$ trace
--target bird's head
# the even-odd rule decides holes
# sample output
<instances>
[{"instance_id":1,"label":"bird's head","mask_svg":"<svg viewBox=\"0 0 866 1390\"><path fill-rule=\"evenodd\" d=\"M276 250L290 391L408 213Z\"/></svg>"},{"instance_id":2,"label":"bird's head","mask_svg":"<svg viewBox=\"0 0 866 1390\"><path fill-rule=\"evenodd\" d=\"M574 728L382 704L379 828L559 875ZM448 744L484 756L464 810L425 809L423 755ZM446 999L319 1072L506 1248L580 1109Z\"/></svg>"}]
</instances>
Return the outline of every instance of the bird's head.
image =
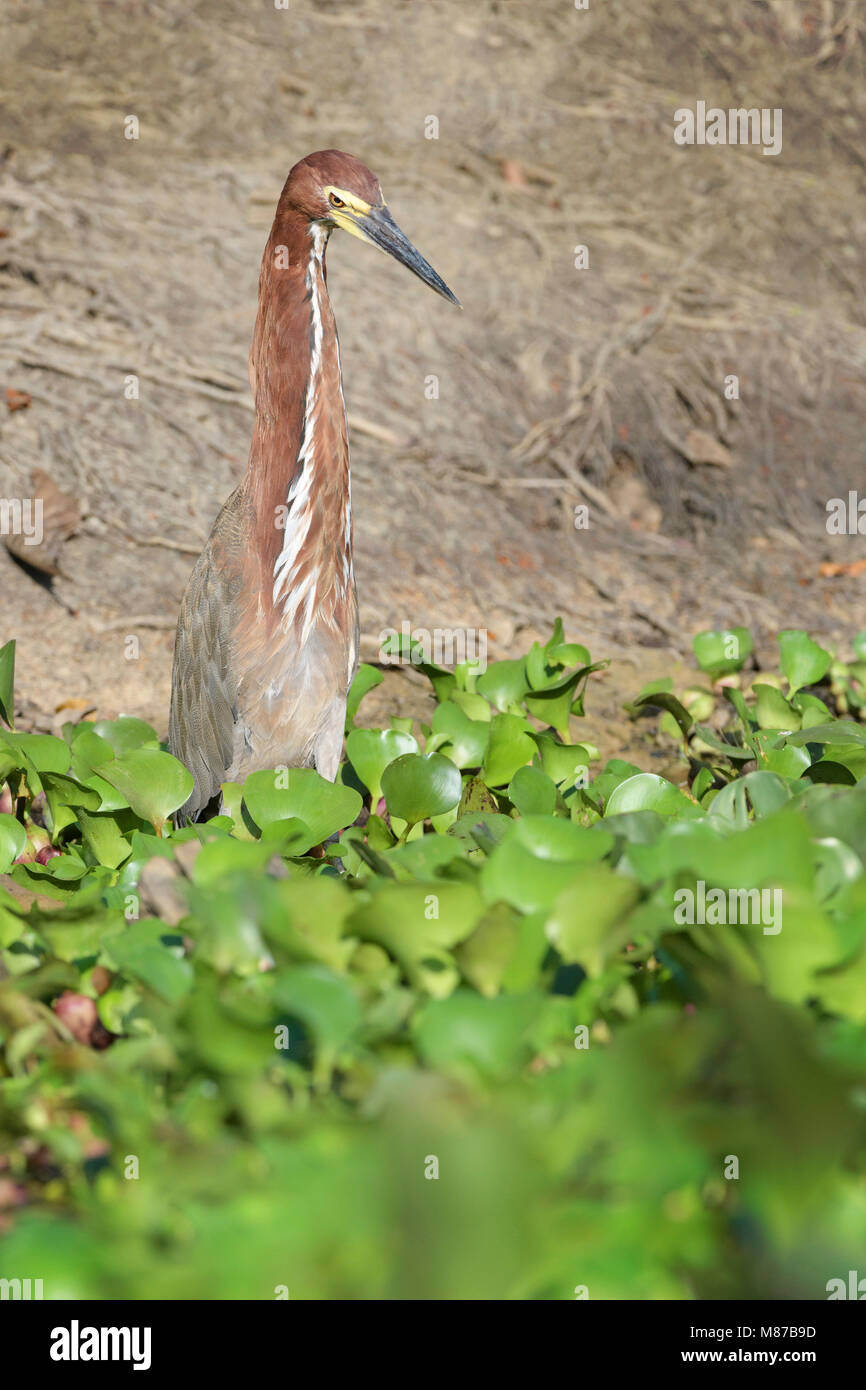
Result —
<instances>
[{"instance_id":1,"label":"bird's head","mask_svg":"<svg viewBox=\"0 0 866 1390\"><path fill-rule=\"evenodd\" d=\"M397 225L386 205L378 179L359 159L340 151L328 150L310 154L292 168L284 189L282 201L312 222L324 224L328 229L339 228L376 246L403 264L440 295L459 306L459 302L442 279L416 249Z\"/></svg>"}]
</instances>

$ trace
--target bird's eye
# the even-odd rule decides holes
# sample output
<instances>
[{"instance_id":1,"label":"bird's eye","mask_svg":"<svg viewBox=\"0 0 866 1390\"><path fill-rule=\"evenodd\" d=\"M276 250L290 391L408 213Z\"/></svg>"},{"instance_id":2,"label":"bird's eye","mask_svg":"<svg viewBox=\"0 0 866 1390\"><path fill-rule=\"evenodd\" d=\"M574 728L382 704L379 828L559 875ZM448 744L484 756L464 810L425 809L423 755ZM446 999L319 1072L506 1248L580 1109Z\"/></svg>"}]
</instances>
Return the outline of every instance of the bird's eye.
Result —
<instances>
[{"instance_id":1,"label":"bird's eye","mask_svg":"<svg viewBox=\"0 0 866 1390\"><path fill-rule=\"evenodd\" d=\"M346 207L345 201L332 192L329 195L329 201L332 207L339 209Z\"/></svg>"}]
</instances>

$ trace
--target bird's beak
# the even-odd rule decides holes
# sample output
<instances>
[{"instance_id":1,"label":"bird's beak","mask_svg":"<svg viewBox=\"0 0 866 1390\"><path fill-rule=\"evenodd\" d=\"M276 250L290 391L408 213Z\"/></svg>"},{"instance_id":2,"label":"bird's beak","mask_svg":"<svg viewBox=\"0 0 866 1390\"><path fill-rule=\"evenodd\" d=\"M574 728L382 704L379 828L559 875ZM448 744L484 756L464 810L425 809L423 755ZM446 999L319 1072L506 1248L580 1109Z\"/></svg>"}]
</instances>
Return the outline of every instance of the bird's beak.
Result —
<instances>
[{"instance_id":1,"label":"bird's beak","mask_svg":"<svg viewBox=\"0 0 866 1390\"><path fill-rule=\"evenodd\" d=\"M423 282L449 301L461 307L460 302L437 273L416 249L397 225L386 207L374 207L367 213L354 219L354 228L360 236L393 257L420 278Z\"/></svg>"}]
</instances>

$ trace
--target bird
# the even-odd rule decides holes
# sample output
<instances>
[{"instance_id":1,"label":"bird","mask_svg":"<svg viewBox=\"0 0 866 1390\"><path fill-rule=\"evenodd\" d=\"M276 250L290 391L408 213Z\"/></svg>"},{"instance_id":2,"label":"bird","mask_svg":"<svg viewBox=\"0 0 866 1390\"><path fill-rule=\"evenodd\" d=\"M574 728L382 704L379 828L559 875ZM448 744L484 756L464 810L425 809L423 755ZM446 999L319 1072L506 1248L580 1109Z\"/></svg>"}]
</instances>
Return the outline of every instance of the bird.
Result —
<instances>
[{"instance_id":1,"label":"bird","mask_svg":"<svg viewBox=\"0 0 866 1390\"><path fill-rule=\"evenodd\" d=\"M194 788L176 816L177 824L207 818L222 805L221 786L266 769L306 767L333 781L339 769L348 692L359 663L359 617L353 565L353 536L347 423L337 330L328 290L325 259L329 238L337 228L377 247L406 267L439 295L460 307L456 296L395 223L377 178L357 157L332 149L308 154L289 171L260 264L257 312L247 368L255 413L246 475L221 509L186 587L175 632L168 749L193 774Z\"/></svg>"}]
</instances>

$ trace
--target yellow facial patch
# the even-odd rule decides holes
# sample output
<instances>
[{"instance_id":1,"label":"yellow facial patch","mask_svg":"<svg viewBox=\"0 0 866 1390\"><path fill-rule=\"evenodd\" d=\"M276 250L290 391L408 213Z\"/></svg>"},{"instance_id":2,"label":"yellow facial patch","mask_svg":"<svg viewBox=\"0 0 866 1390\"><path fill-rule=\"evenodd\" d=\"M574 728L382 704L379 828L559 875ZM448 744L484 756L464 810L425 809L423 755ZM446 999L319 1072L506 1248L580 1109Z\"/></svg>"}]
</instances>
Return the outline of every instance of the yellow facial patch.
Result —
<instances>
[{"instance_id":1,"label":"yellow facial patch","mask_svg":"<svg viewBox=\"0 0 866 1390\"><path fill-rule=\"evenodd\" d=\"M347 212L359 215L366 215L371 211L371 206L356 195L335 186L329 186L323 189L330 202L332 196L338 199L344 204L343 208L335 207L333 212Z\"/></svg>"},{"instance_id":2,"label":"yellow facial patch","mask_svg":"<svg viewBox=\"0 0 866 1390\"><path fill-rule=\"evenodd\" d=\"M330 204L330 217L338 227L363 240L368 240L362 226L358 225L358 219L364 219L371 211L371 205L353 193L335 186L328 186L324 190ZM344 206L334 206L332 198L337 199Z\"/></svg>"}]
</instances>

